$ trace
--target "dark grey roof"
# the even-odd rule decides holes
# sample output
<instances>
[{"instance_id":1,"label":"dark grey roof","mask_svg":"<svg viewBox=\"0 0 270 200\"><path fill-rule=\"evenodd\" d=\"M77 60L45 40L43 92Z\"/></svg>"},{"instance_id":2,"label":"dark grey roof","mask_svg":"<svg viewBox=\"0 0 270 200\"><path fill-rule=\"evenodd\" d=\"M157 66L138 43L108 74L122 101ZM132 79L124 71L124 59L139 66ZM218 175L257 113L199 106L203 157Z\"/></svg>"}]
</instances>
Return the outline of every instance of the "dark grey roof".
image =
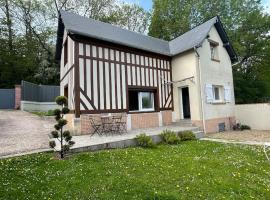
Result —
<instances>
[{"instance_id":1,"label":"dark grey roof","mask_svg":"<svg viewBox=\"0 0 270 200\"><path fill-rule=\"evenodd\" d=\"M169 56L173 56L198 46L202 43L207 36L212 26L215 25L228 52L233 63L236 59L236 55L230 43L223 27L220 21L219 17L215 17L200 25L187 32L173 40L169 42L164 40L159 39L148 36L124 29L118 27L110 24L91 19L69 12L64 11L60 11L60 15L58 23L57 44L56 59L60 60L63 37L63 33L64 27L70 34L76 34L93 38L118 44L151 52Z\"/></svg>"},{"instance_id":2,"label":"dark grey roof","mask_svg":"<svg viewBox=\"0 0 270 200\"><path fill-rule=\"evenodd\" d=\"M216 17L215 17L196 27L180 36L169 42L170 49L170 53L173 55L175 55L181 53L190 49L201 45L201 44L207 36L209 32L213 25L217 22L218 18Z\"/></svg>"},{"instance_id":3,"label":"dark grey roof","mask_svg":"<svg viewBox=\"0 0 270 200\"><path fill-rule=\"evenodd\" d=\"M75 14L68 12L64 11L60 11L61 17L63 21L65 27L67 31L81 35L90 37L102 40L127 46L144 50L161 54L166 55L170 55L169 45L167 41L166 41L148 36L124 29L118 27L110 24L91 19Z\"/></svg>"}]
</instances>

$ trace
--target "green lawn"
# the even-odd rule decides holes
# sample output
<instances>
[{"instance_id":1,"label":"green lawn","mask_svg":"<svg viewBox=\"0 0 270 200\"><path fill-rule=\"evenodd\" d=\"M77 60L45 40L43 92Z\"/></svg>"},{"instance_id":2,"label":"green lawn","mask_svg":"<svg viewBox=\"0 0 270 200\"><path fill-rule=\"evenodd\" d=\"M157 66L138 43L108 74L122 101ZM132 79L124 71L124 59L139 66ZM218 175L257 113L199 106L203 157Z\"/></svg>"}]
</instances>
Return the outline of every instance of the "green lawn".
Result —
<instances>
[{"instance_id":1,"label":"green lawn","mask_svg":"<svg viewBox=\"0 0 270 200\"><path fill-rule=\"evenodd\" d=\"M73 155L67 160L54 160L53 154L47 153L32 155L9 159L0 159L0 199L122 199L226 199L270 199L270 162L266 161L261 148L257 147L229 145L204 141L183 142L178 145L160 145L153 149L134 148L84 153Z\"/></svg>"}]
</instances>

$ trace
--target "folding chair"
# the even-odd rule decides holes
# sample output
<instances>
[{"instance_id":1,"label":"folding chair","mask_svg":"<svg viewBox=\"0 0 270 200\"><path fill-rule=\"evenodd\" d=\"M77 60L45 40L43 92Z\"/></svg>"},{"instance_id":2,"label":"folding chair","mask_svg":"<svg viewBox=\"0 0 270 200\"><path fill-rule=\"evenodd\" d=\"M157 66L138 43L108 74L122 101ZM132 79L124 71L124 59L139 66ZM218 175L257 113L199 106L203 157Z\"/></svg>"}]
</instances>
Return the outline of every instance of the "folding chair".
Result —
<instances>
[{"instance_id":1,"label":"folding chair","mask_svg":"<svg viewBox=\"0 0 270 200\"><path fill-rule=\"evenodd\" d=\"M266 155L267 160L270 160L270 157L269 156L270 152L268 154L268 150L269 152L270 150L270 143L264 143L264 147L263 147L265 155Z\"/></svg>"},{"instance_id":2,"label":"folding chair","mask_svg":"<svg viewBox=\"0 0 270 200\"><path fill-rule=\"evenodd\" d=\"M120 114L116 122L118 128L118 132L121 134L125 132L126 133L127 132L126 125L126 120L125 122L124 118L122 113L121 116Z\"/></svg>"},{"instance_id":3,"label":"folding chair","mask_svg":"<svg viewBox=\"0 0 270 200\"><path fill-rule=\"evenodd\" d=\"M99 122L92 117L91 117L89 118L90 122L91 125L94 130L91 135L91 136L95 134L95 133L99 133L97 134L101 135L102 131L100 130L102 126L102 124L101 123L97 123Z\"/></svg>"},{"instance_id":4,"label":"folding chair","mask_svg":"<svg viewBox=\"0 0 270 200\"><path fill-rule=\"evenodd\" d=\"M120 129L120 125L119 127L121 120L121 115L114 115L112 118L112 131L115 135L115 133L119 133Z\"/></svg>"}]
</instances>

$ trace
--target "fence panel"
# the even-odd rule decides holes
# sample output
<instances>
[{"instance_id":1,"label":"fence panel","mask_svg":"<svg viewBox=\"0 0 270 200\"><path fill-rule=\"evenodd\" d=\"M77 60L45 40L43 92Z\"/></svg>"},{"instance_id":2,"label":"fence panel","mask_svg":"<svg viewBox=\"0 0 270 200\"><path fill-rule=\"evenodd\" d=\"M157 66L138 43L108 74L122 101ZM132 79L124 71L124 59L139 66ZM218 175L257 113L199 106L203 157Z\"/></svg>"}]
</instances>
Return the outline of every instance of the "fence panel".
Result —
<instances>
[{"instance_id":1,"label":"fence panel","mask_svg":"<svg viewBox=\"0 0 270 200\"><path fill-rule=\"evenodd\" d=\"M22 81L22 100L25 101L45 102L53 102L55 101L55 97L60 95L60 86L59 86L39 85L24 81Z\"/></svg>"},{"instance_id":2,"label":"fence panel","mask_svg":"<svg viewBox=\"0 0 270 200\"><path fill-rule=\"evenodd\" d=\"M14 109L15 105L15 89L0 89L0 109Z\"/></svg>"}]
</instances>

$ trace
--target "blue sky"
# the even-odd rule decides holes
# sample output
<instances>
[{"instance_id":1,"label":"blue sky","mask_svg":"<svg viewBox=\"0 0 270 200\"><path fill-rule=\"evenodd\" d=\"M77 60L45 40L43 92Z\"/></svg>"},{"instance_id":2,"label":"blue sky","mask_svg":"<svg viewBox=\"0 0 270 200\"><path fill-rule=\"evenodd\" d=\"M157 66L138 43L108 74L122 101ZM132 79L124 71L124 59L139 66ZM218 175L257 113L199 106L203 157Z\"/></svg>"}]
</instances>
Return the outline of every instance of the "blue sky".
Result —
<instances>
[{"instance_id":1,"label":"blue sky","mask_svg":"<svg viewBox=\"0 0 270 200\"><path fill-rule=\"evenodd\" d=\"M124 0L125 2L136 3L143 7L145 8L143 9L150 10L152 7L152 0Z\"/></svg>"},{"instance_id":2,"label":"blue sky","mask_svg":"<svg viewBox=\"0 0 270 200\"><path fill-rule=\"evenodd\" d=\"M262 4L263 4L267 12L270 14L270 0L262 0Z\"/></svg>"},{"instance_id":3,"label":"blue sky","mask_svg":"<svg viewBox=\"0 0 270 200\"><path fill-rule=\"evenodd\" d=\"M145 8L146 10L150 10L152 7L152 0L124 0L127 2L133 3L137 3L141 6ZM263 5L268 13L270 13L270 0L261 0Z\"/></svg>"}]
</instances>

